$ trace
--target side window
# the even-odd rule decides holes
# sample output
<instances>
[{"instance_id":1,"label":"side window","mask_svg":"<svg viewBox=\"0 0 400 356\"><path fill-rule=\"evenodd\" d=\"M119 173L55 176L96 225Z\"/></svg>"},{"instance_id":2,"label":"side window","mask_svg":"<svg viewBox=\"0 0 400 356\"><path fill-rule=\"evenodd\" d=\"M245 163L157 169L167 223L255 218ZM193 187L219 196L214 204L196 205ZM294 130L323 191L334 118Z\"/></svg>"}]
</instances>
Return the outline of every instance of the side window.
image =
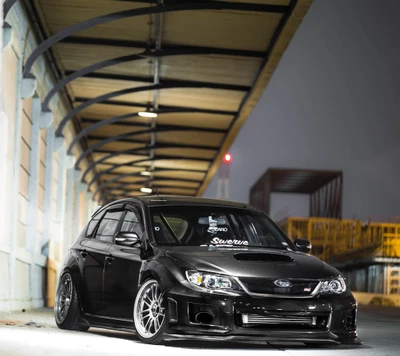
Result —
<instances>
[{"instance_id":1,"label":"side window","mask_svg":"<svg viewBox=\"0 0 400 356\"><path fill-rule=\"evenodd\" d=\"M100 219L101 219L104 214L104 212L103 212L99 214L98 214L92 218L92 219L89 223L86 232L86 237L90 237L93 233Z\"/></svg>"},{"instance_id":2,"label":"side window","mask_svg":"<svg viewBox=\"0 0 400 356\"><path fill-rule=\"evenodd\" d=\"M127 212L123 220L122 225L120 229L121 232L134 232L141 238L143 234L143 227L139 217L139 213L131 211L127 211Z\"/></svg>"},{"instance_id":3,"label":"side window","mask_svg":"<svg viewBox=\"0 0 400 356\"><path fill-rule=\"evenodd\" d=\"M107 212L103 219L101 221L96 233L96 239L97 239L104 242L113 242L113 239L117 229L118 225L123 213L122 211L117 211L119 212Z\"/></svg>"}]
</instances>

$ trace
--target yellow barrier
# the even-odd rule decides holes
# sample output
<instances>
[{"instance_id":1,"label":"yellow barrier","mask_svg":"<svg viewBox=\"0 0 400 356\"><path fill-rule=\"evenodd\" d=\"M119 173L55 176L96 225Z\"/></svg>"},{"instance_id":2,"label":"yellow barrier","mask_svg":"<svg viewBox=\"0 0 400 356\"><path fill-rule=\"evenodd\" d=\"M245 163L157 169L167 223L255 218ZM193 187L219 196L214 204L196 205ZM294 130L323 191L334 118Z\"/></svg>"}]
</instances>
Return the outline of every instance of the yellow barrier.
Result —
<instances>
[{"instance_id":1,"label":"yellow barrier","mask_svg":"<svg viewBox=\"0 0 400 356\"><path fill-rule=\"evenodd\" d=\"M289 217L281 223L281 226L291 239L301 238L305 238L309 239L313 246L312 253L323 260L354 255L371 254L375 256L384 257L400 258L400 224L371 222L373 223L365 224L357 220L344 220L328 218L319 218L313 217L309 218Z\"/></svg>"},{"instance_id":2,"label":"yellow barrier","mask_svg":"<svg viewBox=\"0 0 400 356\"><path fill-rule=\"evenodd\" d=\"M372 293L357 292L353 292L353 294L358 303L362 305L372 305L383 306L396 307L400 307L400 295L392 295Z\"/></svg>"}]
</instances>

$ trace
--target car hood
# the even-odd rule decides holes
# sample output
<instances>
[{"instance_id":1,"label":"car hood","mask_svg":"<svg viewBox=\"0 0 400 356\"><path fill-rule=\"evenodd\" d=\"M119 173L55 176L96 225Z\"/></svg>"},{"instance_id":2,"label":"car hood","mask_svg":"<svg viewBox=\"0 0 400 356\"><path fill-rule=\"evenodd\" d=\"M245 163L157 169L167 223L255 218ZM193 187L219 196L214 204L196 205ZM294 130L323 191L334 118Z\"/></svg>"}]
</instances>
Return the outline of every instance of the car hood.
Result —
<instances>
[{"instance_id":1,"label":"car hood","mask_svg":"<svg viewBox=\"0 0 400 356\"><path fill-rule=\"evenodd\" d=\"M166 255L183 263L188 265L197 270L210 272L240 277L271 278L286 278L319 279L339 275L338 271L314 256L295 251L257 248L224 248L188 246L188 247L177 246L163 249Z\"/></svg>"}]
</instances>

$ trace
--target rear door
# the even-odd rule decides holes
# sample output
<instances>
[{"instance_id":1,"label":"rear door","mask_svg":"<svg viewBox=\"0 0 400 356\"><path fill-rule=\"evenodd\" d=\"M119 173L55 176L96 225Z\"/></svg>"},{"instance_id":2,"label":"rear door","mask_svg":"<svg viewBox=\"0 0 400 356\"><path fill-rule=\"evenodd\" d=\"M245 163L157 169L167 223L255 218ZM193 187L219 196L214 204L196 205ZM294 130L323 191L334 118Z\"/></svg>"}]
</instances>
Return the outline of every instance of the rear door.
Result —
<instances>
[{"instance_id":1,"label":"rear door","mask_svg":"<svg viewBox=\"0 0 400 356\"><path fill-rule=\"evenodd\" d=\"M133 307L136 295L142 261L140 256L141 252L140 246L132 247L121 246L113 243L108 251L104 271L104 287L103 292L105 309L102 314L110 317L125 318L133 319ZM120 232L135 232L143 242L144 227L139 208L132 206L128 206L124 214L124 218L120 227Z\"/></svg>"},{"instance_id":2,"label":"rear door","mask_svg":"<svg viewBox=\"0 0 400 356\"><path fill-rule=\"evenodd\" d=\"M92 314L101 314L104 309L102 292L103 288L103 272L107 254L112 244L114 235L120 221L123 215L123 211L119 210L108 210L102 217L100 221L92 232L90 238L86 239L80 252L83 263L82 271L85 294L84 299L85 311Z\"/></svg>"}]
</instances>

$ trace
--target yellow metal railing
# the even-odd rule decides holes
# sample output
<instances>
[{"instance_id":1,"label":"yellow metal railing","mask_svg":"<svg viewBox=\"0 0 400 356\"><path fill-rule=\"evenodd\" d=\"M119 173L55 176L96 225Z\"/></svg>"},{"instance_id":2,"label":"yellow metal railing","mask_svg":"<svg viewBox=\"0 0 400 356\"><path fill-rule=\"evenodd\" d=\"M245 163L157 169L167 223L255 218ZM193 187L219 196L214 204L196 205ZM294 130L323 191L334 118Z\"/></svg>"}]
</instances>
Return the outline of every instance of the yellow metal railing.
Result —
<instances>
[{"instance_id":1,"label":"yellow metal railing","mask_svg":"<svg viewBox=\"0 0 400 356\"><path fill-rule=\"evenodd\" d=\"M309 239L313 246L311 253L324 260L327 260L346 255L357 254L357 256L365 254L372 254L375 256L400 258L400 224L371 222L373 223L365 224L357 220L344 220L328 218L318 218L314 217L308 218L290 217L281 222L281 226L291 239L301 238L305 238Z\"/></svg>"}]
</instances>

